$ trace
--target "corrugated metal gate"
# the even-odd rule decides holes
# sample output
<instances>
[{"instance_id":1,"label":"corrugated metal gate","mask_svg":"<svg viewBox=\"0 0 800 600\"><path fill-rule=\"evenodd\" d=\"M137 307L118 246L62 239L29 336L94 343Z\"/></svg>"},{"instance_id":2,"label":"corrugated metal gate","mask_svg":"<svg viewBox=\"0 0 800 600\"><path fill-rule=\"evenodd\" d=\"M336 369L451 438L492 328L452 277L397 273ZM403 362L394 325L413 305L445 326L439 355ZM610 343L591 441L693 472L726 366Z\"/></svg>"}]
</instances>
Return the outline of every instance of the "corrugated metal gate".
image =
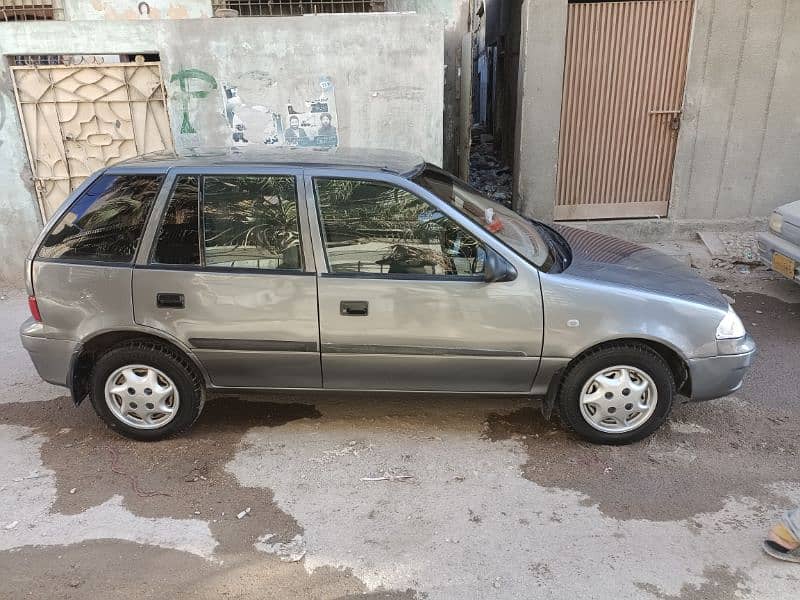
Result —
<instances>
[{"instance_id":1,"label":"corrugated metal gate","mask_svg":"<svg viewBox=\"0 0 800 600\"><path fill-rule=\"evenodd\" d=\"M569 5L558 171L558 193L554 215L559 220L666 216L683 98L688 50L693 14L693 0L651 0L626 2L575 3Z\"/></svg>"},{"instance_id":2,"label":"corrugated metal gate","mask_svg":"<svg viewBox=\"0 0 800 600\"><path fill-rule=\"evenodd\" d=\"M173 148L159 63L123 63L110 65L12 66L18 105L42 215L46 221L71 191L96 170L134 156Z\"/></svg>"}]
</instances>

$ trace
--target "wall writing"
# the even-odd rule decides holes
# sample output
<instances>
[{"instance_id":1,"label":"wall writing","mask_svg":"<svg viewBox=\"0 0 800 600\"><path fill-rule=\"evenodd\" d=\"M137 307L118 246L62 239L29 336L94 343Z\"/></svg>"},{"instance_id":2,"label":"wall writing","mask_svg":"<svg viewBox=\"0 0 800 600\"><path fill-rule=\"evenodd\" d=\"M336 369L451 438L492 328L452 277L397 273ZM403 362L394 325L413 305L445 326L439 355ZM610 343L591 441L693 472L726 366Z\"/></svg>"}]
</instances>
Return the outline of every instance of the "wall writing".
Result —
<instances>
[{"instance_id":1,"label":"wall writing","mask_svg":"<svg viewBox=\"0 0 800 600\"><path fill-rule=\"evenodd\" d=\"M179 89L178 98L181 105L182 114L180 130L180 134L190 134L197 133L191 122L189 114L190 106L193 99L203 99L207 98L211 91L216 90L218 86L216 79L205 71L195 68L185 68L172 75L169 82L173 83L177 82Z\"/></svg>"}]
</instances>

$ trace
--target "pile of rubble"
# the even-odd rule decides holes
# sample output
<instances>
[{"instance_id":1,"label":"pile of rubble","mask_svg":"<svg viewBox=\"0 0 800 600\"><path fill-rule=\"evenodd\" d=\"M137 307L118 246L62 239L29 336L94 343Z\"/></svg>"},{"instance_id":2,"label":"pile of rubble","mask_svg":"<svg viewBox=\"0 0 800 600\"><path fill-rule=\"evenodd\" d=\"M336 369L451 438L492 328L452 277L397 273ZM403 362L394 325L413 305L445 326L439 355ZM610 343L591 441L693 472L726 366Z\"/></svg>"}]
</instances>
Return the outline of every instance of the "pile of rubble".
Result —
<instances>
[{"instance_id":1,"label":"pile of rubble","mask_svg":"<svg viewBox=\"0 0 800 600\"><path fill-rule=\"evenodd\" d=\"M751 269L762 266L758 254L756 232L727 232L699 231L698 235L711 256L711 267L735 269L742 273L748 273Z\"/></svg>"},{"instance_id":2,"label":"pile of rubble","mask_svg":"<svg viewBox=\"0 0 800 600\"><path fill-rule=\"evenodd\" d=\"M471 147L470 162L469 183L492 199L511 208L512 196L512 169L502 164L495 150L492 135L480 132L480 130L474 130Z\"/></svg>"}]
</instances>

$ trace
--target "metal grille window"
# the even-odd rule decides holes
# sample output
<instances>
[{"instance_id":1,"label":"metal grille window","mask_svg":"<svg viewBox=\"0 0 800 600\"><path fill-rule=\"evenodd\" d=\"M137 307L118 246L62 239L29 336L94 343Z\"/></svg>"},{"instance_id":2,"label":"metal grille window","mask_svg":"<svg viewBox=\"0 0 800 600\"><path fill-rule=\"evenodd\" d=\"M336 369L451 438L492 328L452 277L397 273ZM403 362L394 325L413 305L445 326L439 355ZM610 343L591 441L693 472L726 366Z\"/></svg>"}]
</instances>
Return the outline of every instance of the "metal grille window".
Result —
<instances>
[{"instance_id":1,"label":"metal grille window","mask_svg":"<svg viewBox=\"0 0 800 600\"><path fill-rule=\"evenodd\" d=\"M333 13L357 13L384 12L387 8L387 0L214 0L213 5L215 12L220 9L236 11L239 16L298 16L308 14Z\"/></svg>"},{"instance_id":2,"label":"metal grille window","mask_svg":"<svg viewBox=\"0 0 800 600\"><path fill-rule=\"evenodd\" d=\"M42 20L63 20L64 16L63 8L60 0L43 1L39 0L0 0L0 21L19 21Z\"/></svg>"},{"instance_id":3,"label":"metal grille window","mask_svg":"<svg viewBox=\"0 0 800 600\"><path fill-rule=\"evenodd\" d=\"M66 64L65 56L59 55L14 55L10 57L11 63L15 66L28 66L51 65L55 65Z\"/></svg>"}]
</instances>

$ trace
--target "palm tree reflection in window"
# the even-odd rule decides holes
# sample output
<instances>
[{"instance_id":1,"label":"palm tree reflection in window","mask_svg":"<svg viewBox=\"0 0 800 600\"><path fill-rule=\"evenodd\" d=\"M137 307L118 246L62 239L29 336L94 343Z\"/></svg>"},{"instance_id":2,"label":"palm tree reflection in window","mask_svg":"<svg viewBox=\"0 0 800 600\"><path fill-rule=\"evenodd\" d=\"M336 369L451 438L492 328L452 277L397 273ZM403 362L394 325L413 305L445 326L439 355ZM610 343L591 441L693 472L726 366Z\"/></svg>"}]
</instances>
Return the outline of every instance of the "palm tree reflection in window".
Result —
<instances>
[{"instance_id":1,"label":"palm tree reflection in window","mask_svg":"<svg viewBox=\"0 0 800 600\"><path fill-rule=\"evenodd\" d=\"M77 199L44 240L39 252L41 258L67 258L108 262L127 262L132 260L137 248L145 220L161 185L162 175L103 175L96 181Z\"/></svg>"},{"instance_id":2,"label":"palm tree reflection in window","mask_svg":"<svg viewBox=\"0 0 800 600\"><path fill-rule=\"evenodd\" d=\"M323 231L330 269L337 273L358 272L397 274L470 275L482 272L482 250L477 241L447 217L410 192L397 187L376 182L342 179L315 178L315 190L319 200Z\"/></svg>"},{"instance_id":3,"label":"palm tree reflection in window","mask_svg":"<svg viewBox=\"0 0 800 600\"><path fill-rule=\"evenodd\" d=\"M264 269L302 269L300 246L295 179L290 176L263 176L217 177L206 176L203 180L203 227L206 265Z\"/></svg>"}]
</instances>

